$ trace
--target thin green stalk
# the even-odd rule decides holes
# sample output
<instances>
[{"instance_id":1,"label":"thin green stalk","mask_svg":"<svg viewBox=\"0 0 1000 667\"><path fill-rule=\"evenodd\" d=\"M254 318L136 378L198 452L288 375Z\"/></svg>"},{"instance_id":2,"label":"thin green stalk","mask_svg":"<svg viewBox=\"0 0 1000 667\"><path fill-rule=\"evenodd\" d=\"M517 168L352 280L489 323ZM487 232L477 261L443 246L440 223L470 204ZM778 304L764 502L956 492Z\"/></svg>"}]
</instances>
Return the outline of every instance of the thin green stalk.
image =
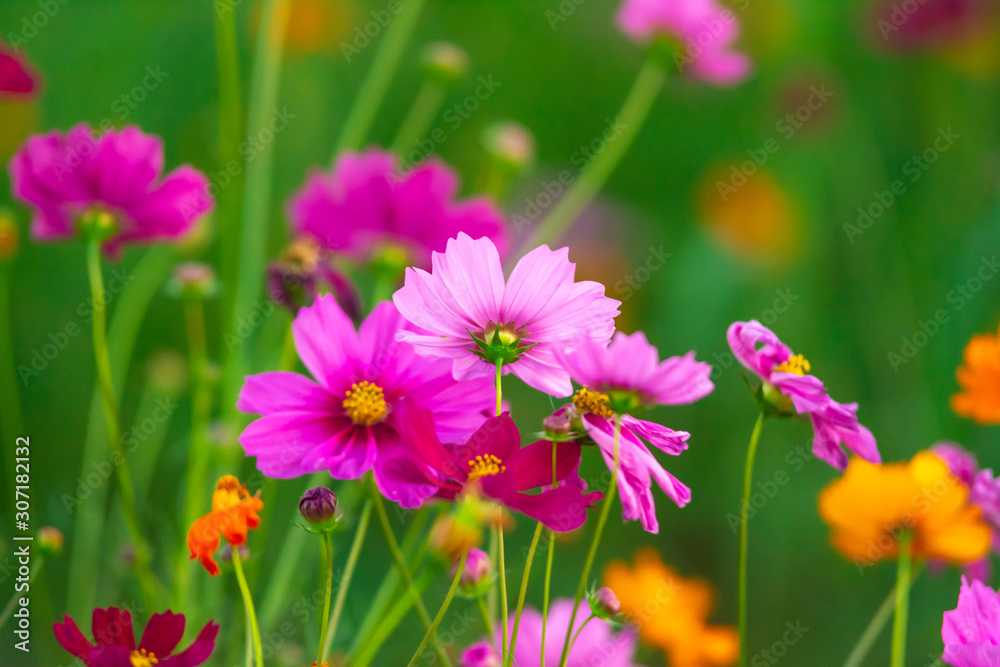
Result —
<instances>
[{"instance_id":1,"label":"thin green stalk","mask_svg":"<svg viewBox=\"0 0 1000 667\"><path fill-rule=\"evenodd\" d=\"M893 614L896 592L895 586L890 592L860 637L842 667L860 667Z\"/></svg>"},{"instance_id":2,"label":"thin green stalk","mask_svg":"<svg viewBox=\"0 0 1000 667\"><path fill-rule=\"evenodd\" d=\"M508 654L508 598L507 593L503 526L500 522L497 527L498 558L499 568L500 598L501 609L502 629L501 645L502 647L501 659L505 661Z\"/></svg>"},{"instance_id":3,"label":"thin green stalk","mask_svg":"<svg viewBox=\"0 0 1000 667\"><path fill-rule=\"evenodd\" d=\"M256 667L264 667L263 657L261 638L256 615L250 591L243 571L239 549L235 547L232 550L232 562L241 592L249 621L253 645L254 656ZM249 663L246 667L252 667Z\"/></svg>"},{"instance_id":4,"label":"thin green stalk","mask_svg":"<svg viewBox=\"0 0 1000 667\"><path fill-rule=\"evenodd\" d=\"M596 617L592 612L587 618L581 625L573 634L570 643L569 648L569 652L572 653L572 648L576 641L578 637L587 625L592 620Z\"/></svg>"},{"instance_id":5,"label":"thin green stalk","mask_svg":"<svg viewBox=\"0 0 1000 667\"><path fill-rule=\"evenodd\" d=\"M24 596L22 594L15 592L8 602L0 612L0 630L9 619L18 603L18 600ZM45 563L45 559L39 555L36 559L29 576L28 582L29 588L33 583L42 570Z\"/></svg>"},{"instance_id":6,"label":"thin green stalk","mask_svg":"<svg viewBox=\"0 0 1000 667\"><path fill-rule=\"evenodd\" d=\"M738 580L738 611L740 656L739 667L746 667L747 654L747 581L748 545L748 529L749 509L754 461L765 416L763 411L758 417L752 432L748 447L744 473L744 481L740 517Z\"/></svg>"},{"instance_id":7,"label":"thin green stalk","mask_svg":"<svg viewBox=\"0 0 1000 667\"><path fill-rule=\"evenodd\" d=\"M386 29L369 70L349 112L336 145L333 158L343 151L359 149L364 143L379 108L385 96L393 76L398 68L407 44L420 17L425 0L403 0L403 8Z\"/></svg>"},{"instance_id":8,"label":"thin green stalk","mask_svg":"<svg viewBox=\"0 0 1000 667\"><path fill-rule=\"evenodd\" d=\"M496 416L500 416L502 412L502 361L497 359L496 366L496 379L495 383L496 389L496 405L495 412Z\"/></svg>"},{"instance_id":9,"label":"thin green stalk","mask_svg":"<svg viewBox=\"0 0 1000 667\"><path fill-rule=\"evenodd\" d=\"M110 348L113 387L123 387L138 333L153 298L160 290L175 262L173 247L160 245L147 251L129 274L141 278L129 280L128 286L118 297L118 305L110 322L108 339ZM102 554L106 514L104 510L109 489L107 485L92 487L89 498L80 500L70 509L75 515L72 537L68 541L72 546L69 567L69 579L75 583L68 589L66 606L70 614L89 614L96 603L98 579L92 575ZM102 414L102 404L99 383L95 378L90 404L81 470L81 477L85 475L106 456L107 430ZM118 389L115 395L117 401L121 393Z\"/></svg>"},{"instance_id":10,"label":"thin green stalk","mask_svg":"<svg viewBox=\"0 0 1000 667\"><path fill-rule=\"evenodd\" d=\"M542 523L538 523L527 555L519 593L510 645L509 655L506 663L509 667L513 665L513 656L515 651L518 635L519 627L532 565L537 546L544 527Z\"/></svg>"},{"instance_id":11,"label":"thin green stalk","mask_svg":"<svg viewBox=\"0 0 1000 667\"><path fill-rule=\"evenodd\" d=\"M135 569L148 608L155 609L159 585L151 569L151 553L141 531L139 517L120 425L116 395L113 383L107 337L105 292L100 260L101 240L90 240L87 245L87 269L94 312L92 319L93 343L97 376L113 461L116 465L119 490L125 523L135 552Z\"/></svg>"},{"instance_id":12,"label":"thin green stalk","mask_svg":"<svg viewBox=\"0 0 1000 667\"><path fill-rule=\"evenodd\" d=\"M666 79L663 69L652 60L647 60L641 69L616 118L616 124L622 128L617 136L605 136L606 148L588 161L574 184L543 220L524 246L530 248L557 241L569 225L602 188L636 137L645 121Z\"/></svg>"},{"instance_id":13,"label":"thin green stalk","mask_svg":"<svg viewBox=\"0 0 1000 667\"><path fill-rule=\"evenodd\" d=\"M586 590L591 570L609 513L617 492L617 481L620 465L620 446L621 420L617 414L614 418L613 447L613 467L611 480L607 494L602 506L595 532L585 560L584 568L576 592L573 609L564 642L559 667L565 667L569 656L571 637L569 629L573 627L580 604Z\"/></svg>"},{"instance_id":14,"label":"thin green stalk","mask_svg":"<svg viewBox=\"0 0 1000 667\"><path fill-rule=\"evenodd\" d=\"M426 136L427 132L443 103L447 92L439 83L432 81L424 81L411 108L402 123L392 144L391 150L398 155L405 157L405 152L413 148L418 141Z\"/></svg>"},{"instance_id":15,"label":"thin green stalk","mask_svg":"<svg viewBox=\"0 0 1000 667\"><path fill-rule=\"evenodd\" d=\"M332 592L333 579L334 575L333 568L333 543L331 533L327 531L322 534L323 548L325 559L325 590L323 611L320 622L320 635L318 644L317 665L322 665L325 659Z\"/></svg>"},{"instance_id":16,"label":"thin green stalk","mask_svg":"<svg viewBox=\"0 0 1000 667\"><path fill-rule=\"evenodd\" d=\"M413 586L413 580L406 562L393 533L381 494L373 482L371 485L372 497L377 515L395 564L406 588L410 591L414 606L426 631L430 632L432 645L441 663L449 667L452 664L437 639L436 632L431 627L431 621L419 591Z\"/></svg>"},{"instance_id":17,"label":"thin green stalk","mask_svg":"<svg viewBox=\"0 0 1000 667\"><path fill-rule=\"evenodd\" d=\"M905 531L898 540L898 559L897 580L895 594L895 608L893 629L891 667L905 667L905 663L909 602L909 593L911 584L912 552L913 540L910 531Z\"/></svg>"},{"instance_id":18,"label":"thin green stalk","mask_svg":"<svg viewBox=\"0 0 1000 667\"><path fill-rule=\"evenodd\" d=\"M495 649L495 630L488 607L486 603L485 596L479 594L476 599L479 610L484 623L484 625L490 645Z\"/></svg>"},{"instance_id":19,"label":"thin green stalk","mask_svg":"<svg viewBox=\"0 0 1000 667\"><path fill-rule=\"evenodd\" d=\"M400 595L393 604L380 619L374 629L374 633L361 651L356 659L347 661L351 667L367 667L371 662L413 604L415 597L411 595ZM415 580L414 589L418 594L422 593L433 579L433 575L426 571Z\"/></svg>"},{"instance_id":20,"label":"thin green stalk","mask_svg":"<svg viewBox=\"0 0 1000 667\"><path fill-rule=\"evenodd\" d=\"M453 580L444 600L437 614L408 664L408 667L414 667L422 655L431 637L435 635L436 631L449 607L457 589L461 578L463 574L468 553L467 551L462 554Z\"/></svg>"},{"instance_id":21,"label":"thin green stalk","mask_svg":"<svg viewBox=\"0 0 1000 667\"><path fill-rule=\"evenodd\" d=\"M207 435L212 409L212 392L207 374L208 356L203 301L200 296L186 295L183 299L188 342L190 378L192 390L192 410L188 457L187 484L182 526L190 526L204 511L206 506L205 487L212 451L207 441ZM186 559L186 549L182 548L178 556L177 578L178 606L183 609L188 607L193 568L184 566Z\"/></svg>"},{"instance_id":22,"label":"thin green stalk","mask_svg":"<svg viewBox=\"0 0 1000 667\"><path fill-rule=\"evenodd\" d=\"M325 641L321 642L322 651L319 663L321 666L328 655L334 640L337 628L346 598L346 594L349 588L367 531L370 520L372 505L371 501L366 499L359 518L358 523L343 575L339 584L338 591L328 628Z\"/></svg>"},{"instance_id":23,"label":"thin green stalk","mask_svg":"<svg viewBox=\"0 0 1000 667\"><path fill-rule=\"evenodd\" d=\"M555 532L549 528L548 533L548 549L544 585L542 616L543 621L541 635L541 646L540 667L545 667L545 663L546 659L545 650L547 631L547 623L550 599L551 579L554 555L555 539ZM552 441L552 472L553 488L558 488L557 469L557 442Z\"/></svg>"}]
</instances>

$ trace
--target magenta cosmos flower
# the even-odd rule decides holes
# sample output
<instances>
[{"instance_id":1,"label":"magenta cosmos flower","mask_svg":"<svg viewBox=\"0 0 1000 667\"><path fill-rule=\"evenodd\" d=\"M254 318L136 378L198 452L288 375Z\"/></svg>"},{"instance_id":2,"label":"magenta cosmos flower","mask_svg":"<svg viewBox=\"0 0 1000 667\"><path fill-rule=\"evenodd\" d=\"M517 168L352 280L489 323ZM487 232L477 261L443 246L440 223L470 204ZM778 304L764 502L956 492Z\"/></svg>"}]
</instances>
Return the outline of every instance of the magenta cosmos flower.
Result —
<instances>
[{"instance_id":1,"label":"magenta cosmos flower","mask_svg":"<svg viewBox=\"0 0 1000 667\"><path fill-rule=\"evenodd\" d=\"M994 667L1000 664L1000 597L995 591L978 581L970 582L963 576L957 608L944 613L942 635L945 646L943 661L953 667Z\"/></svg>"},{"instance_id":2,"label":"magenta cosmos flower","mask_svg":"<svg viewBox=\"0 0 1000 667\"><path fill-rule=\"evenodd\" d=\"M16 97L31 97L37 94L40 87L39 78L27 61L16 52L0 44L0 98L7 96Z\"/></svg>"},{"instance_id":3,"label":"magenta cosmos flower","mask_svg":"<svg viewBox=\"0 0 1000 667\"><path fill-rule=\"evenodd\" d=\"M513 373L530 386L558 397L573 393L569 375L555 355L578 340L609 341L620 302L604 296L604 285L589 281L574 282L575 265L568 260L568 248L553 251L543 244L520 259L505 283L497 247L488 239L475 240L461 233L448 242L445 253L433 253L431 273L415 268L407 269L404 287L392 297L403 316L426 333L403 331L400 339L412 343L420 354L451 359L455 378L495 376L497 364L503 364L502 373Z\"/></svg>"},{"instance_id":4,"label":"magenta cosmos flower","mask_svg":"<svg viewBox=\"0 0 1000 667\"><path fill-rule=\"evenodd\" d=\"M400 421L404 440L411 451L430 467L437 476L428 475L427 482L439 484L438 497L451 500L462 494L473 494L485 497L530 517L559 533L574 530L584 523L587 509L602 498L601 492L582 493L577 484L564 484L533 494L524 492L552 485L552 449L556 447L556 479L561 482L576 477L580 458L580 447L576 443L540 441L521 448L518 430L507 413L487 419L482 425L463 445L446 447L439 440L431 412L406 400L399 405Z\"/></svg>"},{"instance_id":5,"label":"magenta cosmos flower","mask_svg":"<svg viewBox=\"0 0 1000 667\"><path fill-rule=\"evenodd\" d=\"M637 633L631 626L616 633L612 624L597 618L590 620L583 614L579 614L572 630L578 632L567 660L567 667L591 667L596 664L605 667L639 667L635 660L637 644ZM530 607L526 607L523 612L514 654L514 664L520 667L539 667L541 663L541 642L543 622L542 614ZM553 666L560 664L564 641L569 627L574 604L570 599L555 600L550 609L546 629L545 664ZM497 667L501 665L497 654L489 641L483 641L467 648L461 659L461 667ZM495 632L494 643L499 646L503 631L498 627Z\"/></svg>"},{"instance_id":6,"label":"magenta cosmos flower","mask_svg":"<svg viewBox=\"0 0 1000 667\"><path fill-rule=\"evenodd\" d=\"M968 502L980 508L983 518L991 529L991 552L1000 554L1000 478L996 478L991 469L980 469L975 456L956 443L943 442L932 446L931 451L945 462L951 474L969 490ZM969 564L964 570L966 575L971 578L985 581L989 579L992 570L990 556L986 555L983 559Z\"/></svg>"},{"instance_id":7,"label":"magenta cosmos flower","mask_svg":"<svg viewBox=\"0 0 1000 667\"><path fill-rule=\"evenodd\" d=\"M710 379L711 365L694 360L694 352L660 361L658 352L641 331L628 336L619 332L608 346L592 342L583 343L575 351L559 355L562 364L581 388L574 396L574 402L555 413L580 419L583 428L598 446L609 470L614 470L614 420L616 413L621 421L618 483L625 521L639 519L644 529L655 534L659 530L651 487L654 481L681 508L691 499L690 489L665 470L649 450L647 442L666 454L678 455L687 448L689 433L670 429L655 423L635 418L632 413L645 406L687 404L706 396L715 388Z\"/></svg>"},{"instance_id":8,"label":"magenta cosmos flower","mask_svg":"<svg viewBox=\"0 0 1000 667\"><path fill-rule=\"evenodd\" d=\"M782 415L807 414L814 428L813 454L840 470L847 468L848 458L843 447L871 463L882 463L875 439L870 431L859 423L856 415L858 404L841 404L831 399L821 381L809 373L811 366L802 355L793 355L791 349L780 341L774 333L757 321L732 323L727 334L728 342L736 358L763 381L761 393L763 399Z\"/></svg>"},{"instance_id":9,"label":"magenta cosmos flower","mask_svg":"<svg viewBox=\"0 0 1000 667\"><path fill-rule=\"evenodd\" d=\"M660 38L676 43L680 51L676 59L682 73L696 79L723 86L736 84L745 79L751 70L751 63L748 57L731 49L740 32L739 23L731 10L720 5L714 0L624 0L615 16L619 29L637 43L646 44Z\"/></svg>"},{"instance_id":10,"label":"magenta cosmos flower","mask_svg":"<svg viewBox=\"0 0 1000 667\"><path fill-rule=\"evenodd\" d=\"M409 345L395 340L405 323L391 302L380 303L357 330L332 295L323 295L310 307L301 309L292 325L297 352L314 380L292 372L269 372L247 377L236 406L242 411L264 415L245 429L239 438L248 456L256 456L258 468L269 477L291 478L326 469L336 479L356 479L372 468L381 493L406 507L414 507L438 489L411 461L408 446L400 438L396 407L404 397L435 412L437 433L447 441L464 437L478 428L495 395L489 379L455 382L447 362L418 356Z\"/></svg>"},{"instance_id":11,"label":"magenta cosmos flower","mask_svg":"<svg viewBox=\"0 0 1000 667\"><path fill-rule=\"evenodd\" d=\"M59 240L76 237L80 217L96 214L112 217L111 233L104 243L105 251L115 256L123 244L179 240L192 230L198 219L214 209L214 202L208 193L208 181L202 173L189 166L181 166L163 177L163 145L158 137L147 135L134 126L108 131L97 137L89 126L81 123L64 135L54 132L29 138L12 160L10 169L14 194L22 202L33 207L32 236L39 240Z\"/></svg>"},{"instance_id":12,"label":"magenta cosmos flower","mask_svg":"<svg viewBox=\"0 0 1000 667\"><path fill-rule=\"evenodd\" d=\"M180 653L172 654L183 637L186 620L185 616L168 611L152 615L137 647L130 612L114 607L105 609L98 608L93 611L92 628L95 643L91 643L82 633L72 618L67 615L62 623L55 623L53 627L56 639L69 653L78 658L88 667L131 667L155 665L159 667L195 667L206 662L214 649L219 626L212 621L204 626L190 646Z\"/></svg>"},{"instance_id":13,"label":"magenta cosmos flower","mask_svg":"<svg viewBox=\"0 0 1000 667\"><path fill-rule=\"evenodd\" d=\"M297 233L311 236L329 250L364 260L385 249L403 247L412 265L428 266L432 251L442 251L449 239L463 231L475 238L486 237L502 248L506 246L506 231L502 216L488 199L478 198L455 203L459 185L457 175L440 161L433 159L424 162L406 175L398 175L395 154L378 150L369 150L362 153L341 154L331 172L315 171L309 175L303 187L291 197L287 214Z\"/></svg>"}]
</instances>

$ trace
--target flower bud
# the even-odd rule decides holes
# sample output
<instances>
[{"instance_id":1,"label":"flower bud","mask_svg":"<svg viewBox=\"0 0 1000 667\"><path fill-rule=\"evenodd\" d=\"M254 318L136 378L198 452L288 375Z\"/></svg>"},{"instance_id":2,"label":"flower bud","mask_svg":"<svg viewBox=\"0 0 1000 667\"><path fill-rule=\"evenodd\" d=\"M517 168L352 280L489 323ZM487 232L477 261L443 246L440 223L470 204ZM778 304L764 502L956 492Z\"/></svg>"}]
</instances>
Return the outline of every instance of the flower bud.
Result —
<instances>
[{"instance_id":1,"label":"flower bud","mask_svg":"<svg viewBox=\"0 0 1000 667\"><path fill-rule=\"evenodd\" d=\"M463 594L474 597L484 594L490 585L492 567L490 557L479 548L474 547L469 549L459 582ZM459 558L452 566L450 576L454 579L460 560Z\"/></svg>"},{"instance_id":2,"label":"flower bud","mask_svg":"<svg viewBox=\"0 0 1000 667\"><path fill-rule=\"evenodd\" d=\"M463 79L469 68L469 61L467 53L456 45L446 42L436 42L428 45L425 49L422 56L424 74L427 79L444 87L450 87Z\"/></svg>"},{"instance_id":3,"label":"flower bud","mask_svg":"<svg viewBox=\"0 0 1000 667\"><path fill-rule=\"evenodd\" d=\"M77 220L77 231L85 241L102 241L114 235L118 230L118 222L113 213L96 207L83 212Z\"/></svg>"},{"instance_id":4,"label":"flower bud","mask_svg":"<svg viewBox=\"0 0 1000 667\"><path fill-rule=\"evenodd\" d=\"M470 550L480 544L482 539L482 527L479 521L459 511L458 513L445 515L437 519L431 529L430 542L432 550L447 561L454 561L463 553Z\"/></svg>"},{"instance_id":5,"label":"flower bud","mask_svg":"<svg viewBox=\"0 0 1000 667\"><path fill-rule=\"evenodd\" d=\"M209 265L198 262L186 262L176 266L168 286L168 290L173 296L203 298L207 298L216 295L218 287L214 271Z\"/></svg>"},{"instance_id":6,"label":"flower bud","mask_svg":"<svg viewBox=\"0 0 1000 667\"><path fill-rule=\"evenodd\" d=\"M56 528L50 526L46 526L39 529L36 538L36 543L40 556L44 558L55 557L59 555L62 549L64 540L62 533Z\"/></svg>"},{"instance_id":7,"label":"flower bud","mask_svg":"<svg viewBox=\"0 0 1000 667\"><path fill-rule=\"evenodd\" d=\"M604 620L611 618L621 613L621 605L615 593L610 589L606 587L602 587L588 595L588 602L594 616Z\"/></svg>"},{"instance_id":8,"label":"flower bud","mask_svg":"<svg viewBox=\"0 0 1000 667\"><path fill-rule=\"evenodd\" d=\"M0 260L7 260L13 258L17 252L19 239L19 230L12 215L6 209L0 209Z\"/></svg>"},{"instance_id":9,"label":"flower bud","mask_svg":"<svg viewBox=\"0 0 1000 667\"><path fill-rule=\"evenodd\" d=\"M299 509L301 514L307 521L314 532L324 532L332 530L337 524L337 499L335 493L324 487L315 487L306 491L302 496L299 503Z\"/></svg>"},{"instance_id":10,"label":"flower bud","mask_svg":"<svg viewBox=\"0 0 1000 667\"><path fill-rule=\"evenodd\" d=\"M543 428L546 435L555 436L554 440L568 435L572 429L572 423L570 417L563 413L555 414L555 413L543 419Z\"/></svg>"},{"instance_id":11,"label":"flower bud","mask_svg":"<svg viewBox=\"0 0 1000 667\"><path fill-rule=\"evenodd\" d=\"M530 131L521 124L511 121L504 121L491 126L483 133L483 144L489 154L495 159L516 174L520 172L532 163L534 159L536 146L534 137Z\"/></svg>"}]
</instances>

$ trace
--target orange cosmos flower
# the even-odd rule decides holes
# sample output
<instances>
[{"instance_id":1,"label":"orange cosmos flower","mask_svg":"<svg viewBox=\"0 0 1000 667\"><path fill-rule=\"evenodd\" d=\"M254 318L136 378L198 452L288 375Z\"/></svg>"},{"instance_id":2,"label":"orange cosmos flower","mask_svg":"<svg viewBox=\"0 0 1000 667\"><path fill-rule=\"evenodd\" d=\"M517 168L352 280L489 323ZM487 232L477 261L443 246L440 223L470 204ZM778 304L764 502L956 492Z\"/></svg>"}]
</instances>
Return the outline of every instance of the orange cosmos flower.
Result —
<instances>
[{"instance_id":1,"label":"orange cosmos flower","mask_svg":"<svg viewBox=\"0 0 1000 667\"><path fill-rule=\"evenodd\" d=\"M257 512L263 509L263 502L258 496L251 496L235 476L225 475L217 482L212 501L212 511L193 522L188 533L187 541L191 560L198 559L212 577L220 573L218 565L213 556L220 543L220 536L235 548L245 544L247 540L248 530L259 528L260 520Z\"/></svg>"},{"instance_id":2,"label":"orange cosmos flower","mask_svg":"<svg viewBox=\"0 0 1000 667\"><path fill-rule=\"evenodd\" d=\"M990 547L990 529L982 520L979 508L969 504L967 487L950 474L946 463L931 452L920 452L908 463L876 465L854 457L842 478L830 484L819 495L819 508L822 519L833 528L832 542L841 553L862 568L880 561L897 557L898 539L906 531L912 532L913 557L944 560L954 564L965 564L985 556Z\"/></svg>"},{"instance_id":3,"label":"orange cosmos flower","mask_svg":"<svg viewBox=\"0 0 1000 667\"><path fill-rule=\"evenodd\" d=\"M620 561L611 562L605 569L603 581L617 596L628 619L638 627L641 640L664 650L672 667L709 667L729 665L738 660L739 642L736 629L728 626L709 626L706 622L714 607L714 595L710 583L697 579L685 579L663 563L655 549L646 548L637 551L634 569Z\"/></svg>"},{"instance_id":4,"label":"orange cosmos flower","mask_svg":"<svg viewBox=\"0 0 1000 667\"><path fill-rule=\"evenodd\" d=\"M958 382L962 388L962 392L953 396L951 402L952 408L958 415L971 418L982 424L1000 424L1000 335L985 334L974 336L964 350L963 363L956 372Z\"/></svg>"}]
</instances>

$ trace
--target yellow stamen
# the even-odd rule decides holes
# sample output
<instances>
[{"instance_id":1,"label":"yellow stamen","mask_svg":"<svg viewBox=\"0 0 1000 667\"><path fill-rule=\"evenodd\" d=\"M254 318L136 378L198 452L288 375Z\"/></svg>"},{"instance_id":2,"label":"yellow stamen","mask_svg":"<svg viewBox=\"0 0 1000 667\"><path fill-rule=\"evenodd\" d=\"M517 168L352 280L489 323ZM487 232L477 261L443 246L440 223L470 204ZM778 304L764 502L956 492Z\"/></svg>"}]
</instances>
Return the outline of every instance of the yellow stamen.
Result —
<instances>
[{"instance_id":1,"label":"yellow stamen","mask_svg":"<svg viewBox=\"0 0 1000 667\"><path fill-rule=\"evenodd\" d=\"M352 384L351 389L346 392L346 397L342 405L345 410L354 423L361 425L372 425L380 421L386 416L387 406L382 388L375 384L367 381Z\"/></svg>"},{"instance_id":2,"label":"yellow stamen","mask_svg":"<svg viewBox=\"0 0 1000 667\"><path fill-rule=\"evenodd\" d=\"M771 372L782 372L791 373L802 376L811 371L811 366L808 360L801 354L790 357L784 362L775 366Z\"/></svg>"},{"instance_id":3,"label":"yellow stamen","mask_svg":"<svg viewBox=\"0 0 1000 667\"><path fill-rule=\"evenodd\" d=\"M158 664L159 662L154 653L148 652L144 649L138 649L131 653L130 658L132 667L152 667Z\"/></svg>"},{"instance_id":4,"label":"yellow stamen","mask_svg":"<svg viewBox=\"0 0 1000 667\"><path fill-rule=\"evenodd\" d=\"M470 467L469 478L470 482L481 477L500 474L506 470L506 466L502 465L501 459L491 454L484 455L477 455L474 459L470 459L468 463Z\"/></svg>"},{"instance_id":5,"label":"yellow stamen","mask_svg":"<svg viewBox=\"0 0 1000 667\"><path fill-rule=\"evenodd\" d=\"M609 406L610 399L607 394L596 392L585 387L583 387L574 394L573 402L577 409L581 414L588 413L593 413L605 418L612 418L614 413Z\"/></svg>"}]
</instances>

